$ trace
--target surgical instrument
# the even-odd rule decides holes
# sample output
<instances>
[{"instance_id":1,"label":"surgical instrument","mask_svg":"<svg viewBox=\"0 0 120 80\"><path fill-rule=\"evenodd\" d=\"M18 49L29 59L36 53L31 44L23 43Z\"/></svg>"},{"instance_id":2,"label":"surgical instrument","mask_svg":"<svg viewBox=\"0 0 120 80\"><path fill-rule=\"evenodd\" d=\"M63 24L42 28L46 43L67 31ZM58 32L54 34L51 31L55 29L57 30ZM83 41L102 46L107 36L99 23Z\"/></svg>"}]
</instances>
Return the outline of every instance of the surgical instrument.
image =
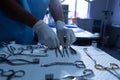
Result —
<instances>
[{"instance_id":1,"label":"surgical instrument","mask_svg":"<svg viewBox=\"0 0 120 80\"><path fill-rule=\"evenodd\" d=\"M33 64L39 64L39 59L35 58L35 59L32 60L34 61L30 61L23 59L15 59L9 60L3 57L0 57L0 64L7 63L5 64L14 65L12 66L20 65Z\"/></svg>"},{"instance_id":2,"label":"surgical instrument","mask_svg":"<svg viewBox=\"0 0 120 80\"><path fill-rule=\"evenodd\" d=\"M110 70L119 69L119 66L118 65L114 63L110 63L110 67L106 67L99 64L96 64L95 68L99 70Z\"/></svg>"},{"instance_id":3,"label":"surgical instrument","mask_svg":"<svg viewBox=\"0 0 120 80\"><path fill-rule=\"evenodd\" d=\"M50 50L53 51L54 50L57 58L58 56L58 52L61 56L62 58L63 56L63 54L59 47L55 48L51 48L53 49L47 48L44 50L44 53L46 53Z\"/></svg>"},{"instance_id":4,"label":"surgical instrument","mask_svg":"<svg viewBox=\"0 0 120 80\"><path fill-rule=\"evenodd\" d=\"M8 52L9 50L10 55L13 55L14 53L12 48L11 50L11 46L10 48L7 43L3 42L1 42L2 46L7 48Z\"/></svg>"},{"instance_id":5,"label":"surgical instrument","mask_svg":"<svg viewBox=\"0 0 120 80\"><path fill-rule=\"evenodd\" d=\"M67 45L66 40L66 36L64 36L63 40L65 45L62 46L62 49L64 57L65 57L65 52L69 58L69 56L68 47L64 46Z\"/></svg>"},{"instance_id":6,"label":"surgical instrument","mask_svg":"<svg viewBox=\"0 0 120 80\"><path fill-rule=\"evenodd\" d=\"M61 57L65 57L65 52L69 58L69 53L73 54L71 55L77 54L76 50L74 50L71 46L67 48L65 48L61 47L63 48L57 47L59 48L49 49L50 48L45 49L44 53L45 52L46 54L48 50L54 50L57 58L59 55L58 55L59 53Z\"/></svg>"},{"instance_id":7,"label":"surgical instrument","mask_svg":"<svg viewBox=\"0 0 120 80\"><path fill-rule=\"evenodd\" d=\"M36 57L48 57L48 54L39 55L31 54L14 54L14 56L23 56Z\"/></svg>"},{"instance_id":8,"label":"surgical instrument","mask_svg":"<svg viewBox=\"0 0 120 80\"><path fill-rule=\"evenodd\" d=\"M113 75L120 80L120 75L118 75L118 73L114 70L119 69L119 66L116 64L115 63L110 63L110 65L111 67L105 67L100 64L97 64L96 60L94 59L89 55L87 51L87 48L83 48L83 50L86 54L94 62L95 65L94 65L95 68L99 70L104 70L107 71ZM114 71L115 73L111 72ZM111 70L113 70L111 71ZM117 74L116 73L117 73Z\"/></svg>"},{"instance_id":9,"label":"surgical instrument","mask_svg":"<svg viewBox=\"0 0 120 80\"><path fill-rule=\"evenodd\" d=\"M106 67L99 64L96 64L95 68L99 70L105 70L109 72L119 79L120 80L120 76L115 70L120 68L119 67L118 65L114 63L110 63L110 67ZM114 73L112 71L110 70L114 70Z\"/></svg>"},{"instance_id":10,"label":"surgical instrument","mask_svg":"<svg viewBox=\"0 0 120 80\"><path fill-rule=\"evenodd\" d=\"M4 77L8 77L7 78L6 80L12 80L12 78L19 78L24 76L25 75L25 71L21 70L16 71L12 70L5 71L2 69L0 69L0 76Z\"/></svg>"},{"instance_id":11,"label":"surgical instrument","mask_svg":"<svg viewBox=\"0 0 120 80\"><path fill-rule=\"evenodd\" d=\"M4 54L0 54L0 57L4 57L5 59L6 55Z\"/></svg>"},{"instance_id":12,"label":"surgical instrument","mask_svg":"<svg viewBox=\"0 0 120 80\"><path fill-rule=\"evenodd\" d=\"M23 46L17 48L13 47L16 45L14 43L14 46L10 44L4 43L6 42L1 42L2 46L5 47L6 47L10 54L14 54L14 51L17 50L21 50L21 54L24 50L32 50L29 52L33 53L34 49L46 48L45 47L44 45L27 45L23 47Z\"/></svg>"},{"instance_id":13,"label":"surgical instrument","mask_svg":"<svg viewBox=\"0 0 120 80\"><path fill-rule=\"evenodd\" d=\"M55 62L47 64L41 64L41 67L47 67L57 65L72 65L77 67L78 68L86 68L85 63L84 65L83 61L75 61L74 63L70 62Z\"/></svg>"},{"instance_id":14,"label":"surgical instrument","mask_svg":"<svg viewBox=\"0 0 120 80\"><path fill-rule=\"evenodd\" d=\"M61 57L65 57L65 52L69 58L69 51L72 55L77 54L76 50L74 50L71 46L67 48L63 47L62 46L62 50L61 52L60 48L57 48L55 49L56 57L58 57L58 51L60 53Z\"/></svg>"},{"instance_id":15,"label":"surgical instrument","mask_svg":"<svg viewBox=\"0 0 120 80\"><path fill-rule=\"evenodd\" d=\"M45 74L45 80L54 80L54 76L51 72L50 74Z\"/></svg>"},{"instance_id":16,"label":"surgical instrument","mask_svg":"<svg viewBox=\"0 0 120 80\"><path fill-rule=\"evenodd\" d=\"M6 57L7 58L11 56L23 56L36 57L48 57L48 54L39 55L31 54L23 54L21 53L25 50L29 50L30 48L32 54L33 52L33 50L39 48L37 45L37 47L31 46L27 46L26 49L22 47L16 48L10 45L8 47L8 44L3 42L1 44L8 49L9 53L8 55L5 55ZM15 50L17 50L16 54L15 51Z\"/></svg>"},{"instance_id":17,"label":"surgical instrument","mask_svg":"<svg viewBox=\"0 0 120 80\"><path fill-rule=\"evenodd\" d=\"M40 55L39 53L39 55L35 54L27 54L23 53L25 54L21 53L16 54L10 55L11 54L8 55L4 54L0 54L0 57L3 57L8 58L12 56L22 56L35 57L48 57L49 55L48 54L44 54Z\"/></svg>"},{"instance_id":18,"label":"surgical instrument","mask_svg":"<svg viewBox=\"0 0 120 80\"><path fill-rule=\"evenodd\" d=\"M73 56L73 54L77 54L76 49L75 51L72 47L67 44L66 43L66 36L64 36L64 41L65 45L68 45L66 48L66 46L62 46L62 48L64 56L65 56L65 52L69 58L69 51Z\"/></svg>"},{"instance_id":19,"label":"surgical instrument","mask_svg":"<svg viewBox=\"0 0 120 80\"><path fill-rule=\"evenodd\" d=\"M72 55L77 54L77 51L70 46L69 49L69 50Z\"/></svg>"},{"instance_id":20,"label":"surgical instrument","mask_svg":"<svg viewBox=\"0 0 120 80\"><path fill-rule=\"evenodd\" d=\"M63 53L61 51L59 47L55 49L55 53L57 58L58 56L58 51L60 53L61 57L63 57Z\"/></svg>"},{"instance_id":21,"label":"surgical instrument","mask_svg":"<svg viewBox=\"0 0 120 80\"><path fill-rule=\"evenodd\" d=\"M81 80L90 80L91 77L94 77L94 73L93 70L89 69L85 69L83 72L83 74L79 76L75 76L69 75L63 77L63 79L67 79L68 77L68 79Z\"/></svg>"}]
</instances>

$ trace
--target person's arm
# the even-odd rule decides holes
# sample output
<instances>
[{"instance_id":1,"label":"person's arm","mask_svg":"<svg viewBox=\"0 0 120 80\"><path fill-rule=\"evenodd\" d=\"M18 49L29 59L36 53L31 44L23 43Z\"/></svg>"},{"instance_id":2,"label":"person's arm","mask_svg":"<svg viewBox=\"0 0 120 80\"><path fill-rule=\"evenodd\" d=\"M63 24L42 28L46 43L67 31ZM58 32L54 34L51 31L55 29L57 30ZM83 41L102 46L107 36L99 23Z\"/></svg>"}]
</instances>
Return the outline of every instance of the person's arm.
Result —
<instances>
[{"instance_id":1,"label":"person's arm","mask_svg":"<svg viewBox=\"0 0 120 80\"><path fill-rule=\"evenodd\" d=\"M48 47L49 48L55 48L59 46L59 41L56 35L50 27L41 20L39 20L28 12L20 5L18 4L16 0L0 0L0 8L6 12L10 17L12 17L17 20L28 25L32 28L35 33L36 31L36 33L38 37L38 42L39 42L44 45Z\"/></svg>"},{"instance_id":2,"label":"person's arm","mask_svg":"<svg viewBox=\"0 0 120 80\"><path fill-rule=\"evenodd\" d=\"M59 20L64 21L63 12L62 7L60 1L61 0L50 0L49 8L52 16L54 18L55 22Z\"/></svg>"},{"instance_id":3,"label":"person's arm","mask_svg":"<svg viewBox=\"0 0 120 80\"><path fill-rule=\"evenodd\" d=\"M0 9L1 9L9 16L16 20L28 25L28 26L33 27L33 26L38 20L38 19L25 10L16 0L0 0Z\"/></svg>"},{"instance_id":4,"label":"person's arm","mask_svg":"<svg viewBox=\"0 0 120 80\"><path fill-rule=\"evenodd\" d=\"M63 12L62 7L60 1L61 0L50 0L50 3L49 8L53 18L54 18L55 23L56 25L56 29L57 35L60 41L60 43L63 47L67 47L70 46L74 41L75 43L76 38L74 34L73 30L65 28L64 28L66 25L64 22ZM64 41L64 38L66 38L66 41Z\"/></svg>"}]
</instances>

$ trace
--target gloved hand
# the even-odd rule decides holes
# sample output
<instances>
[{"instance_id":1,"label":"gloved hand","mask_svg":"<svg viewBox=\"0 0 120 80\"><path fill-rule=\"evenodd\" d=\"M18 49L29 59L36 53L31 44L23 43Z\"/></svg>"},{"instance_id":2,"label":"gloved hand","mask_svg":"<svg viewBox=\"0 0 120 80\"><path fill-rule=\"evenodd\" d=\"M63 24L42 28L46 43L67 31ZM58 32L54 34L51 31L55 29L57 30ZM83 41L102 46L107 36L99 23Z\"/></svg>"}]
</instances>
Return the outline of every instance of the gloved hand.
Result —
<instances>
[{"instance_id":1,"label":"gloved hand","mask_svg":"<svg viewBox=\"0 0 120 80\"><path fill-rule=\"evenodd\" d=\"M56 34L54 32L50 27L41 20L40 20L33 26L33 30L37 33L38 39L39 42L44 45L48 47L49 48L55 48L59 46L59 41Z\"/></svg>"},{"instance_id":2,"label":"gloved hand","mask_svg":"<svg viewBox=\"0 0 120 80\"><path fill-rule=\"evenodd\" d=\"M65 23L61 21L57 21L56 24L56 29L57 35L59 39L61 44L63 47L67 47L71 45L71 44L75 42L76 38L74 34L73 30L66 28L65 27ZM66 39L65 40L65 38L66 38Z\"/></svg>"}]
</instances>

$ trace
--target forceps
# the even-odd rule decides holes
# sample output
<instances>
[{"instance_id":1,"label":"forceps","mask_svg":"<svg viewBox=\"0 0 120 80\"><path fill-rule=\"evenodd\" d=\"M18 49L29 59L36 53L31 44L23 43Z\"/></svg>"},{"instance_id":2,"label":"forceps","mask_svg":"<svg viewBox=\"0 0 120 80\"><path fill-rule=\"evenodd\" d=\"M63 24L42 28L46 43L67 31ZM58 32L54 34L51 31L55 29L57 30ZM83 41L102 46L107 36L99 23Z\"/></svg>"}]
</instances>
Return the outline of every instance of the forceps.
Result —
<instances>
[{"instance_id":1,"label":"forceps","mask_svg":"<svg viewBox=\"0 0 120 80\"><path fill-rule=\"evenodd\" d=\"M65 52L69 58L68 47L64 46L62 46L62 51L65 58ZM66 37L65 35L63 39L64 43L65 45L66 43Z\"/></svg>"},{"instance_id":2,"label":"forceps","mask_svg":"<svg viewBox=\"0 0 120 80\"><path fill-rule=\"evenodd\" d=\"M74 80L72 79L77 80L90 80L90 78L94 76L94 72L90 69L85 69L83 72L83 74L79 76L74 76L70 75L72 76L67 75L69 76L64 76L63 79L67 79L68 78Z\"/></svg>"},{"instance_id":3,"label":"forceps","mask_svg":"<svg viewBox=\"0 0 120 80\"><path fill-rule=\"evenodd\" d=\"M46 48L44 51L44 53L47 53L48 50L54 50L56 55L56 57L58 57L58 53L60 53L61 57L63 57L63 53L61 51L59 47L55 48L51 48L53 49L49 48Z\"/></svg>"},{"instance_id":4,"label":"forceps","mask_svg":"<svg viewBox=\"0 0 120 80\"><path fill-rule=\"evenodd\" d=\"M55 53L57 58L58 56L58 51L60 54L62 58L63 56L63 54L59 47L55 49Z\"/></svg>"},{"instance_id":5,"label":"forceps","mask_svg":"<svg viewBox=\"0 0 120 80\"><path fill-rule=\"evenodd\" d=\"M119 66L118 65L114 63L110 63L110 67L106 67L101 65L102 64L97 64L96 60L91 57L87 52L87 48L83 48L83 50L86 54L94 63L95 64L94 67L99 70L103 70L107 71L113 75L120 80L120 75L114 70L119 69ZM114 73L110 70L112 70L116 73Z\"/></svg>"},{"instance_id":6,"label":"forceps","mask_svg":"<svg viewBox=\"0 0 120 80\"><path fill-rule=\"evenodd\" d=\"M59 52L61 56L61 57L65 57L65 51L66 53L69 58L69 54L67 48L68 50L68 48L64 46L64 48L62 45L62 52L59 47L57 48L55 48L56 57L58 57L58 53L56 52ZM64 42L66 45L66 37L64 35Z\"/></svg>"},{"instance_id":7,"label":"forceps","mask_svg":"<svg viewBox=\"0 0 120 80\"><path fill-rule=\"evenodd\" d=\"M75 61L74 63L70 62L55 62L47 64L41 64L41 67L47 67L55 65L72 65L77 67L78 68L86 68L85 63L84 65L83 61Z\"/></svg>"},{"instance_id":8,"label":"forceps","mask_svg":"<svg viewBox=\"0 0 120 80\"><path fill-rule=\"evenodd\" d=\"M72 55L74 54L77 54L76 50L74 50L71 46L65 47L67 46L62 46L63 53L64 57L66 52L66 54L69 58L69 50ZM66 36L64 36L64 42L66 45Z\"/></svg>"},{"instance_id":9,"label":"forceps","mask_svg":"<svg viewBox=\"0 0 120 80\"><path fill-rule=\"evenodd\" d=\"M16 65L20 65L33 64L39 64L39 59L35 58L35 59L32 60L34 61L30 61L22 59L15 59L9 60L3 57L0 57L0 64L4 63L8 63L7 64L15 66Z\"/></svg>"},{"instance_id":10,"label":"forceps","mask_svg":"<svg viewBox=\"0 0 120 80\"><path fill-rule=\"evenodd\" d=\"M114 63L110 63L110 67L106 67L99 64L96 64L95 67L96 69L101 70L112 70L119 69L119 66L118 65Z\"/></svg>"},{"instance_id":11,"label":"forceps","mask_svg":"<svg viewBox=\"0 0 120 80\"><path fill-rule=\"evenodd\" d=\"M67 48L66 47L62 47L62 51L61 52L60 48L56 48L55 51L56 57L58 57L58 53L60 53L61 57L65 57L65 52L69 58L69 50L72 55L77 54L76 50L74 50L71 46Z\"/></svg>"},{"instance_id":12,"label":"forceps","mask_svg":"<svg viewBox=\"0 0 120 80\"><path fill-rule=\"evenodd\" d=\"M0 69L0 76L4 77L8 77L7 78L6 80L12 80L12 78L19 78L24 76L25 75L25 71L21 70L16 71L12 70L5 71L2 69Z\"/></svg>"},{"instance_id":13,"label":"forceps","mask_svg":"<svg viewBox=\"0 0 120 80\"><path fill-rule=\"evenodd\" d=\"M34 49L39 48L39 47L28 46L25 48L27 49L25 49L22 47L21 47L17 49L16 48L12 46L8 46L8 44L4 42L1 42L2 45L7 48L8 52L9 50L8 57L6 54L5 57L7 58L11 56L21 56L19 55L24 56L37 57L48 57L48 54L40 55L39 55L31 54L33 55L29 54L22 54L23 51L26 50L31 50L31 53L33 53ZM16 53L15 54L15 50L20 50ZM40 47L41 48L41 45ZM1 56L1 55L0 54L0 56Z\"/></svg>"},{"instance_id":14,"label":"forceps","mask_svg":"<svg viewBox=\"0 0 120 80\"><path fill-rule=\"evenodd\" d=\"M118 69L119 69L119 66L118 65L114 63L110 63L110 67L106 67L99 64L95 64L95 68L99 70L103 70L107 71L116 77L120 80L120 76L115 70ZM115 71L113 72L110 70L114 70Z\"/></svg>"}]
</instances>

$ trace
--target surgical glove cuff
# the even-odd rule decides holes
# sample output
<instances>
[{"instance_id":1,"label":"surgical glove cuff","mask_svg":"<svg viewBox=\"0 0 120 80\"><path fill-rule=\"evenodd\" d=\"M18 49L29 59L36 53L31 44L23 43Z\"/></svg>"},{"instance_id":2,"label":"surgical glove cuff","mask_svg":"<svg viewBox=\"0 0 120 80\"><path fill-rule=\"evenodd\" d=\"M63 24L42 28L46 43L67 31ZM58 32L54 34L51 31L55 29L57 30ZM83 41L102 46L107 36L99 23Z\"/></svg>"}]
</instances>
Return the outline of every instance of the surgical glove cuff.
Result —
<instances>
[{"instance_id":1,"label":"surgical glove cuff","mask_svg":"<svg viewBox=\"0 0 120 80\"><path fill-rule=\"evenodd\" d=\"M32 29L36 32L40 29L39 28L43 27L40 25L44 25L45 24L42 20L38 20L40 21L36 22Z\"/></svg>"},{"instance_id":2,"label":"surgical glove cuff","mask_svg":"<svg viewBox=\"0 0 120 80\"><path fill-rule=\"evenodd\" d=\"M56 29L59 30L63 29L65 27L65 23L62 21L58 20L56 23Z\"/></svg>"}]
</instances>

